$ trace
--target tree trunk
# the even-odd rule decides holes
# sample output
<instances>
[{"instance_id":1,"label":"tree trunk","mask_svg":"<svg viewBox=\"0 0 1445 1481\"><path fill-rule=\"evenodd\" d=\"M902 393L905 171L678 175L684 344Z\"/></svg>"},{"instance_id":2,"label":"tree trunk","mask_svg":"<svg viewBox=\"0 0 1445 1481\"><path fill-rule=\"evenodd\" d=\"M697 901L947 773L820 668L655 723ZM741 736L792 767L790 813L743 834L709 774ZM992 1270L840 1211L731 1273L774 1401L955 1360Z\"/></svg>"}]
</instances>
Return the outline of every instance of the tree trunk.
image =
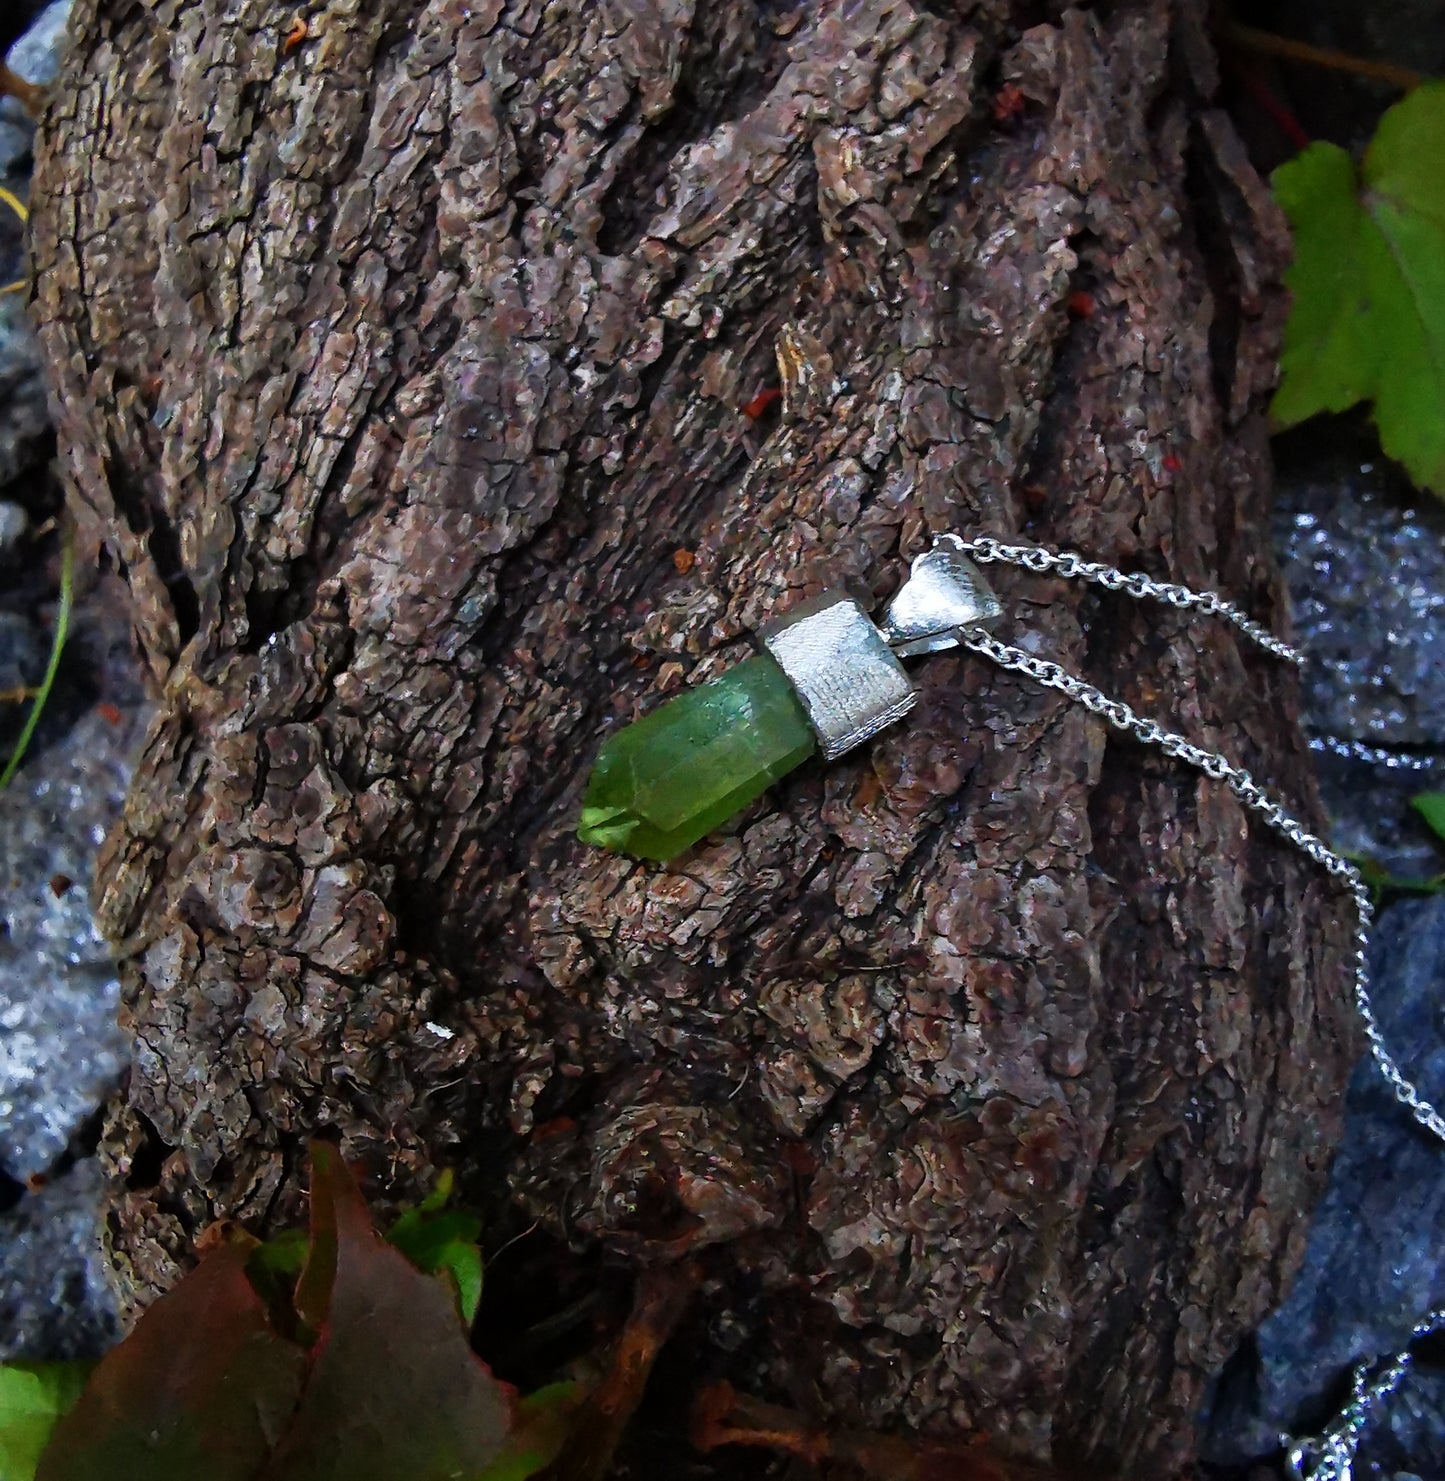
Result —
<instances>
[{"instance_id":1,"label":"tree trunk","mask_svg":"<svg viewBox=\"0 0 1445 1481\"><path fill-rule=\"evenodd\" d=\"M671 868L586 849L572 831L599 738L748 652L747 629L826 583L887 593L936 531L1013 535L1225 593L1277 627L1286 620L1267 542L1267 453L1259 408L1273 372L1284 228L1220 112L1200 0L1126 0L1081 11L1023 1L737 0L336 0L308 11L257 0L77 0L71 77L52 107L36 181L37 302L75 517L123 569L161 707L99 873L99 911L123 958L134 1065L105 1137L116 1279L138 1300L171 1282L204 1224L226 1216L262 1229L298 1215L304 1137L328 1127L401 1197L444 1164L585 1248L639 1265L706 1248L713 1352L686 1359L850 1425L989 1430L1006 1450L1160 1477L1185 1468L1205 1382L1282 1290L1330 1154L1349 1047L1346 906L1317 869L1247 817L1227 789L1111 734L1071 703L967 655L922 660L915 714L839 764L811 763ZM1308 819L1317 815L1291 677L1220 624L996 567L1012 636L1256 772ZM755 417L740 410L779 378L785 395Z\"/></svg>"}]
</instances>

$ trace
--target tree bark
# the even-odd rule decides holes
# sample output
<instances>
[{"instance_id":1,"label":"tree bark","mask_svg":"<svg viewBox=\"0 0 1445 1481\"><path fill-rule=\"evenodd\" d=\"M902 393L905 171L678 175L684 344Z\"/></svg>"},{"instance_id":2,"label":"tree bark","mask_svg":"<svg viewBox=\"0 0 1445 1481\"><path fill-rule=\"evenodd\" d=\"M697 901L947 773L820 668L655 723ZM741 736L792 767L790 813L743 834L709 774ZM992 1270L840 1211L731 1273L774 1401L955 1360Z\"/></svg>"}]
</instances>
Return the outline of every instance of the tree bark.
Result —
<instances>
[{"instance_id":1,"label":"tree bark","mask_svg":"<svg viewBox=\"0 0 1445 1481\"><path fill-rule=\"evenodd\" d=\"M476 1198L508 1196L571 1242L639 1265L709 1249L710 1371L854 1425L990 1431L1005 1449L1153 1477L1182 1473L1206 1381L1282 1290L1327 1165L1349 1053L1347 907L1317 869L1247 817L1227 789L1125 741L1064 700L966 655L922 661L914 716L840 764L810 764L671 868L585 849L572 835L581 788L601 736L746 654L748 628L822 586L851 582L882 598L936 531L1017 536L1225 593L1279 628L1286 618L1267 543L1268 461L1260 405L1273 373L1284 227L1219 111L1201 0L1124 0L1085 11L1024 2L336 0L306 12L260 0L77 0L70 76L51 108L36 180L37 299L65 470L81 535L122 567L160 709L96 883L100 914L121 955L134 1064L105 1136L113 1262L123 1290L142 1301L176 1277L201 1226L224 1216L264 1229L298 1214L304 1137L329 1127L401 1197L452 1163ZM1253 770L1307 818L1318 817L1291 677L1219 624L996 567L1011 636ZM782 368L782 403L742 413Z\"/></svg>"}]
</instances>

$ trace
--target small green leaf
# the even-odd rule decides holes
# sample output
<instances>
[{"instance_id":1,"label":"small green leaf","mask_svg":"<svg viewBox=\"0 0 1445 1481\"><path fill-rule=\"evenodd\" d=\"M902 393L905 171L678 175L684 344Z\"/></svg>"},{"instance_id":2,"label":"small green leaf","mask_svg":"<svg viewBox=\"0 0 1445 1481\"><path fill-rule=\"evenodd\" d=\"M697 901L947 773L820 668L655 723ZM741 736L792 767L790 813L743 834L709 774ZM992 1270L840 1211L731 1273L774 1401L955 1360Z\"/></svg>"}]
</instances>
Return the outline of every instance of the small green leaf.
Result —
<instances>
[{"instance_id":1,"label":"small green leaf","mask_svg":"<svg viewBox=\"0 0 1445 1481\"><path fill-rule=\"evenodd\" d=\"M260 1272L280 1277L296 1278L304 1267L308 1248L308 1235L304 1229L292 1229L283 1231L255 1248L248 1261L248 1272L253 1278Z\"/></svg>"},{"instance_id":2,"label":"small green leaf","mask_svg":"<svg viewBox=\"0 0 1445 1481\"><path fill-rule=\"evenodd\" d=\"M424 1205L402 1214L387 1236L388 1242L398 1249L419 1269L429 1274L445 1273L453 1283L463 1321L470 1325L475 1318L482 1292L483 1268L481 1253L477 1243L482 1223L476 1216L459 1210L428 1215L421 1213Z\"/></svg>"},{"instance_id":3,"label":"small green leaf","mask_svg":"<svg viewBox=\"0 0 1445 1481\"><path fill-rule=\"evenodd\" d=\"M58 1420L73 1406L82 1391L91 1363L52 1363L0 1365L0 1481L32 1481L40 1457Z\"/></svg>"},{"instance_id":4,"label":"small green leaf","mask_svg":"<svg viewBox=\"0 0 1445 1481\"><path fill-rule=\"evenodd\" d=\"M306 1263L308 1244L306 1232L298 1229L284 1231L251 1250L246 1267L246 1273L253 1287L266 1305L273 1327L282 1335L295 1341L309 1335L303 1330L297 1318L294 1303L297 1280Z\"/></svg>"},{"instance_id":5,"label":"small green leaf","mask_svg":"<svg viewBox=\"0 0 1445 1481\"><path fill-rule=\"evenodd\" d=\"M1445 889L1445 874L1427 877L1395 875L1372 855L1342 849L1342 856L1357 867L1363 881L1377 906L1390 897L1402 894L1419 895L1435 895Z\"/></svg>"},{"instance_id":6,"label":"small green leaf","mask_svg":"<svg viewBox=\"0 0 1445 1481\"><path fill-rule=\"evenodd\" d=\"M435 1187L417 1206L418 1211L424 1214L439 1213L450 1200L454 1190L455 1177L453 1169L445 1168L439 1173Z\"/></svg>"},{"instance_id":7,"label":"small green leaf","mask_svg":"<svg viewBox=\"0 0 1445 1481\"><path fill-rule=\"evenodd\" d=\"M1412 805L1424 820L1426 824L1441 840L1445 840L1445 792L1426 792L1412 798Z\"/></svg>"},{"instance_id":8,"label":"small green leaf","mask_svg":"<svg viewBox=\"0 0 1445 1481\"><path fill-rule=\"evenodd\" d=\"M1282 380L1271 409L1278 426L1289 427L1321 411L1337 411L1369 399L1385 453L1401 462L1418 485L1445 494L1445 197L1445 82L1422 85L1383 116L1359 173L1349 155L1330 144L1314 144L1273 174L1274 189L1295 230L1295 260L1285 279L1294 297L1281 360Z\"/></svg>"},{"instance_id":9,"label":"small green leaf","mask_svg":"<svg viewBox=\"0 0 1445 1481\"><path fill-rule=\"evenodd\" d=\"M448 1168L440 1174L436 1187L414 1208L406 1210L397 1219L385 1238L416 1266L428 1274L444 1273L452 1282L463 1319L469 1325L474 1321L482 1293L483 1265L478 1242L482 1223L475 1215L459 1210L444 1211L454 1187L454 1174Z\"/></svg>"}]
</instances>

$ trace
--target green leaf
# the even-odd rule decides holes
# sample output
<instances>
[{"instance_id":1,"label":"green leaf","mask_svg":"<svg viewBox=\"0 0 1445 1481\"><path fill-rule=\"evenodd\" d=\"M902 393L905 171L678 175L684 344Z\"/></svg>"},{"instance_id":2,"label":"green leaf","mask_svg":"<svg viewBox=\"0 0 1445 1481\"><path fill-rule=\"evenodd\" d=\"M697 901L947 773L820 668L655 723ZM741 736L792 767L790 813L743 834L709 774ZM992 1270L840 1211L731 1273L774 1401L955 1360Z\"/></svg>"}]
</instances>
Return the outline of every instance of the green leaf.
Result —
<instances>
[{"instance_id":1,"label":"green leaf","mask_svg":"<svg viewBox=\"0 0 1445 1481\"><path fill-rule=\"evenodd\" d=\"M130 1336L101 1360L75 1406L60 1420L36 1470L37 1481L247 1481L256 1476L300 1395L306 1363L305 1352L269 1329L265 1307L245 1276L250 1245L225 1244L206 1253L192 1272L146 1311Z\"/></svg>"},{"instance_id":2,"label":"green leaf","mask_svg":"<svg viewBox=\"0 0 1445 1481\"><path fill-rule=\"evenodd\" d=\"M1427 825L1441 840L1445 840L1445 792L1426 792L1418 795L1411 799L1411 804L1421 816Z\"/></svg>"},{"instance_id":3,"label":"green leaf","mask_svg":"<svg viewBox=\"0 0 1445 1481\"><path fill-rule=\"evenodd\" d=\"M1285 279L1294 297L1281 360L1282 379L1271 409L1278 426L1289 427L1321 411L1337 411L1369 399L1385 453L1402 462L1417 484L1445 495L1445 183L1445 83L1427 83L1384 114L1359 173L1349 155L1331 144L1314 144L1273 174L1274 190L1295 231L1295 260Z\"/></svg>"},{"instance_id":4,"label":"green leaf","mask_svg":"<svg viewBox=\"0 0 1445 1481\"><path fill-rule=\"evenodd\" d=\"M442 1174L435 1189L417 1206L401 1214L385 1237L422 1271L432 1274L443 1273L453 1285L461 1314L468 1327L473 1322L480 1302L483 1278L483 1264L478 1242L482 1223L475 1215L459 1210L446 1211L444 1207L453 1189L453 1175L449 1169Z\"/></svg>"},{"instance_id":5,"label":"green leaf","mask_svg":"<svg viewBox=\"0 0 1445 1481\"><path fill-rule=\"evenodd\" d=\"M443 1210L452 1197L455 1182L454 1171L450 1168L445 1168L438 1175L436 1184L432 1190L417 1206L418 1211L424 1214L438 1213Z\"/></svg>"},{"instance_id":6,"label":"green leaf","mask_svg":"<svg viewBox=\"0 0 1445 1481\"><path fill-rule=\"evenodd\" d=\"M1441 893L1445 888L1445 874L1426 877L1395 875L1375 857L1355 851L1342 850L1342 856L1356 866L1376 905L1380 905L1390 897L1401 894L1430 895Z\"/></svg>"},{"instance_id":7,"label":"green leaf","mask_svg":"<svg viewBox=\"0 0 1445 1481\"><path fill-rule=\"evenodd\" d=\"M61 1362L57 1363L0 1365L0 1481L32 1481L39 1459L58 1420L74 1405L82 1390L86 1376L93 1364Z\"/></svg>"}]
</instances>

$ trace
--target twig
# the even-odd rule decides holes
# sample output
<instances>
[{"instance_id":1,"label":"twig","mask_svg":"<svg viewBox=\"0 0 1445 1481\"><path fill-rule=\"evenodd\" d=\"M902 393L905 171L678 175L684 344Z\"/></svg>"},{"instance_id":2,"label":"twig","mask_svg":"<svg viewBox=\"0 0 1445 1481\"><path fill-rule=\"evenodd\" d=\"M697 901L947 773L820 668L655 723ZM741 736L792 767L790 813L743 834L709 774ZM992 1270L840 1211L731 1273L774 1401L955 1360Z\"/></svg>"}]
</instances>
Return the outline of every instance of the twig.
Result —
<instances>
[{"instance_id":1,"label":"twig","mask_svg":"<svg viewBox=\"0 0 1445 1481\"><path fill-rule=\"evenodd\" d=\"M549 1481L601 1481L608 1471L618 1443L641 1398L659 1352L680 1320L701 1279L699 1269L690 1263L646 1270L640 1278L631 1315L620 1334L608 1368L575 1417L567 1444L547 1474Z\"/></svg>"},{"instance_id":2,"label":"twig","mask_svg":"<svg viewBox=\"0 0 1445 1481\"><path fill-rule=\"evenodd\" d=\"M7 206L17 216L23 227L28 223L29 213L25 204L13 192L0 185L0 202ZM26 280L21 279L0 287L0 295L23 291L27 286Z\"/></svg>"},{"instance_id":3,"label":"twig","mask_svg":"<svg viewBox=\"0 0 1445 1481\"><path fill-rule=\"evenodd\" d=\"M1242 49L1348 73L1387 84L1408 92L1428 80L1425 74L1391 63L1356 57L1350 54L1316 46L1293 38L1285 37L1230 21L1225 25L1224 38Z\"/></svg>"},{"instance_id":4,"label":"twig","mask_svg":"<svg viewBox=\"0 0 1445 1481\"><path fill-rule=\"evenodd\" d=\"M0 61L0 95L9 95L15 97L30 116L37 119L43 107L45 99L45 90L43 86L30 82L17 74L4 63Z\"/></svg>"},{"instance_id":5,"label":"twig","mask_svg":"<svg viewBox=\"0 0 1445 1481\"><path fill-rule=\"evenodd\" d=\"M48 665L34 698L24 726L0 778L0 791L7 786L17 771L36 729L57 675L70 621L73 585L73 543L68 534L63 540L60 596Z\"/></svg>"},{"instance_id":6,"label":"twig","mask_svg":"<svg viewBox=\"0 0 1445 1481\"><path fill-rule=\"evenodd\" d=\"M486 1257L486 1264L490 1267L501 1255L537 1230L540 1226L540 1220L534 1220L532 1224L506 1241L495 1251Z\"/></svg>"},{"instance_id":7,"label":"twig","mask_svg":"<svg viewBox=\"0 0 1445 1481\"><path fill-rule=\"evenodd\" d=\"M702 1389L695 1400L692 1422L692 1443L705 1452L726 1444L759 1447L791 1454L811 1465L832 1461L849 1466L872 1481L988 1481L1063 1481L1062 1472L1025 1461L999 1457L979 1437L951 1443L839 1429L813 1424L793 1411L737 1392L725 1381Z\"/></svg>"},{"instance_id":8,"label":"twig","mask_svg":"<svg viewBox=\"0 0 1445 1481\"><path fill-rule=\"evenodd\" d=\"M1308 134L1290 109L1282 102L1259 74L1254 65L1247 64L1241 68L1243 85L1255 101L1269 116L1297 150L1302 150L1308 147L1311 141Z\"/></svg>"}]
</instances>

